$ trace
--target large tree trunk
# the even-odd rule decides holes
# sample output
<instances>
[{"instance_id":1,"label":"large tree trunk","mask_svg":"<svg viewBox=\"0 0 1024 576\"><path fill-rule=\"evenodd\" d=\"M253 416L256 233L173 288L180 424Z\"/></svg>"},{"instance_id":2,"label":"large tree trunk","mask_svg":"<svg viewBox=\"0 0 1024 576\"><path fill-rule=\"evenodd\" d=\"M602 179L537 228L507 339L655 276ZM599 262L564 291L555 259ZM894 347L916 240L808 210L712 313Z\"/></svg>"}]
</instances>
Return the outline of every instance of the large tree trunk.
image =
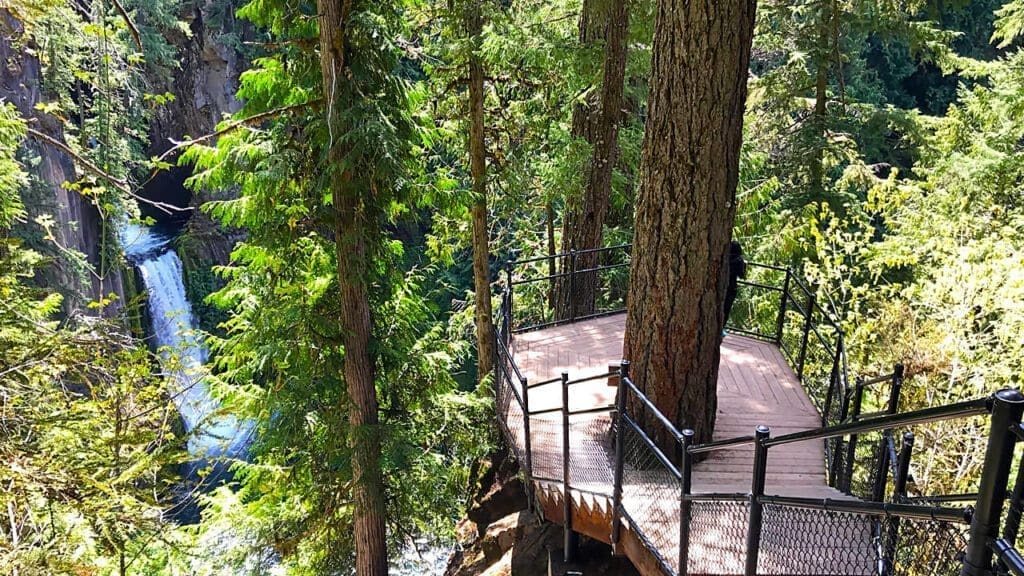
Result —
<instances>
[{"instance_id":1,"label":"large tree trunk","mask_svg":"<svg viewBox=\"0 0 1024 576\"><path fill-rule=\"evenodd\" d=\"M492 371L495 341L492 313L490 281L487 204L486 197L486 155L484 135L484 74L481 59L474 48L469 58L469 72L470 76L469 97L470 128L469 143L474 199L471 210L473 266L476 305L475 316L477 333L478 379L482 380ZM482 29L482 18L478 0L470 0L466 13L466 28L474 47L478 46Z\"/></svg>"},{"instance_id":2,"label":"large tree trunk","mask_svg":"<svg viewBox=\"0 0 1024 576\"><path fill-rule=\"evenodd\" d=\"M592 146L592 154L585 173L585 186L581 197L568 197L563 218L562 252L594 249L601 246L612 186L613 169L616 163L618 130L622 116L625 66L628 41L628 9L626 0L613 0L603 19L605 44L602 87L599 101L589 114L578 107L574 112L574 131L580 132ZM559 279L556 288L556 316L561 319L579 317L594 313L599 276L596 271ZM599 253L586 252L575 257L569 266L577 270L590 270L600 265ZM585 36L593 18L585 9L581 18L581 39ZM595 0L585 0L585 7ZM576 117L588 116L584 122Z\"/></svg>"},{"instance_id":3,"label":"large tree trunk","mask_svg":"<svg viewBox=\"0 0 1024 576\"><path fill-rule=\"evenodd\" d=\"M348 389L349 441L352 451L354 536L356 555L356 575L361 576L385 576L388 572L386 537L384 490L380 464L381 445L378 422L378 403L374 380L374 366L370 355L371 313L366 281L368 272L366 239L370 231L366 229L362 192L352 185L350 174L346 172L330 179L335 221L337 271L341 300L340 324L344 349L344 379ZM320 53L324 99L328 104L328 122L339 130L341 125L336 99L336 82L344 82L346 77L345 29L351 9L351 0L318 0L320 32ZM330 166L338 166L346 152L336 139L329 151Z\"/></svg>"},{"instance_id":4,"label":"large tree trunk","mask_svg":"<svg viewBox=\"0 0 1024 576\"><path fill-rule=\"evenodd\" d=\"M654 41L649 111L644 138L624 347L634 381L670 420L681 428L694 428L698 443L712 438L716 409L720 335L724 323L723 304L727 281L726 260L733 222L749 60L756 0L718 0L714 2L691 2L684 0L658 0ZM678 451L672 438L650 417L640 422L668 456L676 457ZM641 418L643 409L634 409L631 413Z\"/></svg>"}]
</instances>

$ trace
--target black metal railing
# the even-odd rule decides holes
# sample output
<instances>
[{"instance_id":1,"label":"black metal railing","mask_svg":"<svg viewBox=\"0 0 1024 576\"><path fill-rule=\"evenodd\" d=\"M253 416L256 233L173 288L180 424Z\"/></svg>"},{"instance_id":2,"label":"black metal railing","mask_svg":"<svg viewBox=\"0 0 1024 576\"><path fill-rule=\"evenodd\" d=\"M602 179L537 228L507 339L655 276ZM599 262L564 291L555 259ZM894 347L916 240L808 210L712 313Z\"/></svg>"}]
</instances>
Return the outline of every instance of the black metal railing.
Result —
<instances>
[{"instance_id":1,"label":"black metal railing","mask_svg":"<svg viewBox=\"0 0 1024 576\"><path fill-rule=\"evenodd\" d=\"M597 274L604 270L573 269L532 279L517 275L517 264L543 266L561 255L528 260L508 266L497 333L495 384L499 426L531 485L538 482L561 487L564 500L565 549L568 561L575 547L570 491L593 493L611 499L613 515L609 538L618 543L626 525L667 573L768 574L816 573L855 574L1022 574L1023 562L1015 547L1024 501L1024 471L1019 469L1012 491L1008 486L1015 445L1024 434L1020 424L1024 400L1018 391L1002 391L988 398L899 413L903 368L898 366L889 374L848 384L842 333L832 316L821 308L811 289L788 269L763 265L766 275L746 280L745 302L734 309L732 331L778 343L822 414L822 428L775 437L763 426L746 436L694 446L692 431L677 429L634 384L625 361L618 370L574 381L567 376L529 383L514 362L514 333L619 311L623 305L608 297L603 302L613 304L584 317L557 319L551 310L538 315L530 311L532 295L522 287L564 280L570 287L573 273ZM909 494L913 481L914 427L960 419L989 418L989 437L977 491L965 494ZM772 447L800 442L824 442L829 485L861 499L800 498L777 495L765 479ZM750 488L740 493L693 493L693 455L733 449L753 445ZM577 384L617 377L616 405L572 410L569 391ZM583 450L603 450L610 433L614 442L606 471L585 470L573 463ZM559 386L562 400L554 406L530 406L531 390ZM651 427L661 436L675 439L679 454L665 454L651 438ZM559 453L535 450L535 443L558 437ZM526 319L517 325L512 304ZM609 256L608 271L622 269ZM627 250L627 246L602 249L608 252Z\"/></svg>"},{"instance_id":2,"label":"black metal railing","mask_svg":"<svg viewBox=\"0 0 1024 576\"><path fill-rule=\"evenodd\" d=\"M837 309L826 293L813 289L802 275L789 268L766 264L747 262L748 277L737 282L741 288L726 327L731 332L776 343L784 354L822 416L822 426L841 421L844 409L842 399L849 394L846 353ZM625 311L632 243L529 258L507 263L504 268L501 314L501 321L508 335L619 313ZM556 301L571 301L576 287L585 283L597 284L598 289L591 294L596 301L586 306L559 306ZM558 290L569 291L569 297L557 297ZM585 258L590 265L581 268L578 263ZM591 312L581 315L576 312L582 308Z\"/></svg>"},{"instance_id":3,"label":"black metal railing","mask_svg":"<svg viewBox=\"0 0 1024 576\"><path fill-rule=\"evenodd\" d=\"M820 414L823 426L840 423L848 417L851 397L843 333L838 323L838 312L828 295L820 297L803 276L786 267L750 262L747 266L747 278L739 280L739 294L727 323L727 329L734 333L775 343L783 353ZM619 313L626 309L631 244L613 246L523 259L505 264L500 322L508 347L513 334ZM844 483L843 475L850 472L844 468L843 439L836 439L825 443L830 485L838 486ZM598 290L586 294L596 299L592 306L565 305L572 297L574 288L586 282L598 285ZM570 290L568 298L555 293ZM580 260L587 260L588 266L579 267ZM576 314L581 308L590 312L583 315Z\"/></svg>"},{"instance_id":4,"label":"black metal railing","mask_svg":"<svg viewBox=\"0 0 1024 576\"><path fill-rule=\"evenodd\" d=\"M628 363L623 362L616 411L617 425L612 542L620 541L623 521L654 554L666 574L710 573L723 574L991 574L994 566L1014 574L1020 558L1012 544L1016 541L1024 492L1024 473L1018 475L1001 538L996 539L1024 397L1013 389L986 398L895 414L886 414L812 430L772 437L768 428L761 425L750 435L694 446L692 430L678 430L662 417L628 376ZM771 447L881 431L984 415L991 417L990 436L980 487L971 507L951 507L948 503L965 498L958 494L942 504L923 504L906 496L914 438L909 432L902 436L888 501L819 499L772 495L766 480ZM745 493L693 494L692 489L693 456L727 450L753 445L750 489ZM677 467L637 422L645 418L649 425L675 439L682 456Z\"/></svg>"}]
</instances>

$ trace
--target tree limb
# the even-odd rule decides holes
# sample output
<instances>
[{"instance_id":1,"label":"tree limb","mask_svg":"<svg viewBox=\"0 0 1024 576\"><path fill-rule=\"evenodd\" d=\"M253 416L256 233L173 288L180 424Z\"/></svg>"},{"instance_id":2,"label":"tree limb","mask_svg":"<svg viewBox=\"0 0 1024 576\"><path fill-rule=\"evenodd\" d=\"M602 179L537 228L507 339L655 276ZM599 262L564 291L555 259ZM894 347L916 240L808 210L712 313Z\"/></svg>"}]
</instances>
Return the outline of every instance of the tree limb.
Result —
<instances>
[{"instance_id":1,"label":"tree limb","mask_svg":"<svg viewBox=\"0 0 1024 576\"><path fill-rule=\"evenodd\" d=\"M169 157L192 145L206 143L241 127L253 125L289 112L320 105L323 99L315 99L303 103L276 108L244 118L233 121L223 128L195 139L179 142L174 142L173 146L158 157L157 161L164 161Z\"/></svg>"},{"instance_id":2,"label":"tree limb","mask_svg":"<svg viewBox=\"0 0 1024 576\"><path fill-rule=\"evenodd\" d=\"M191 208L184 208L142 197L133 191L126 180L120 179L110 174L73 150L64 143L38 130L27 126L26 130L29 135L50 145L72 158L74 162L93 175L111 184L121 192L140 201L151 205L167 213L179 212L191 210Z\"/></svg>"},{"instance_id":3,"label":"tree limb","mask_svg":"<svg viewBox=\"0 0 1024 576\"><path fill-rule=\"evenodd\" d=\"M118 12L127 25L131 35L140 52L144 52L143 43L142 45L141 35L138 29L131 19L128 13L119 0L112 0L112 2Z\"/></svg>"}]
</instances>

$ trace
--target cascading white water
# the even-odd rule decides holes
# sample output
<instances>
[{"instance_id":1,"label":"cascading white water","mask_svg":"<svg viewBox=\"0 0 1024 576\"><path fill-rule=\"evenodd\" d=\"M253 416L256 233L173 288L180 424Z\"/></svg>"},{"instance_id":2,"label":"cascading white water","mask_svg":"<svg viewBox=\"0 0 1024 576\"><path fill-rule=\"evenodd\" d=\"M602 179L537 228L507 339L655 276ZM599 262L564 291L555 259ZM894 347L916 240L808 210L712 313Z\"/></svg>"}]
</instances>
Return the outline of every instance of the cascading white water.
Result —
<instances>
[{"instance_id":1,"label":"cascading white water","mask_svg":"<svg viewBox=\"0 0 1024 576\"><path fill-rule=\"evenodd\" d=\"M219 404L202 380L206 372L207 351L203 343L185 291L181 259L169 246L171 237L140 226L126 225L122 229L122 241L128 259L139 268L145 285L155 342L160 352L164 369L173 380L174 402L188 434L188 453L197 460L188 467L189 480L194 482L197 470L207 467L203 460L214 462L245 458L252 432L252 423L237 420L233 415L218 414ZM392 562L392 572L398 576L415 576L443 573L451 548L420 541L405 548L399 558ZM233 546L242 545L236 534L225 533L204 542L208 552L216 556L218 550L226 554ZM271 551L266 558L251 561L276 575L283 572ZM210 487L223 473L224 467L214 464L214 471L205 482ZM193 511L182 521L193 522L198 520ZM250 571L243 570L235 573L242 574Z\"/></svg>"},{"instance_id":2,"label":"cascading white water","mask_svg":"<svg viewBox=\"0 0 1024 576\"><path fill-rule=\"evenodd\" d=\"M230 415L218 414L219 403L211 394L203 379L206 373L207 350L203 344L185 292L182 273L182 263L174 250L168 247L170 239L147 228L127 224L122 235L126 254L139 268L145 285L155 341L163 361L163 368L173 380L173 399L189 436L188 452L199 460L244 457L250 439L251 425Z\"/></svg>"}]
</instances>

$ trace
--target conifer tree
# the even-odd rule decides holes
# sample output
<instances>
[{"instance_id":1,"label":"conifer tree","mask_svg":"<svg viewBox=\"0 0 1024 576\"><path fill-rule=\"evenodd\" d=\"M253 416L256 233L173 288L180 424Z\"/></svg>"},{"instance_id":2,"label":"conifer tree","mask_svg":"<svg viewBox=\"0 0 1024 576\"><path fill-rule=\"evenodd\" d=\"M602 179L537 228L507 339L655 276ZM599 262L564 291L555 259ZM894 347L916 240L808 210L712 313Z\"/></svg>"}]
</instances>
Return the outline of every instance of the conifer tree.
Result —
<instances>
[{"instance_id":1,"label":"conifer tree","mask_svg":"<svg viewBox=\"0 0 1024 576\"><path fill-rule=\"evenodd\" d=\"M697 4L680 0L658 0L650 109L647 119L633 249L624 348L625 357L633 363L633 378L657 407L677 426L695 429L697 443L711 440L717 404L717 381L726 279L726 257L733 224L749 60L754 25L755 1L733 0ZM662 427L652 423L647 430L667 454L675 454L674 440Z\"/></svg>"}]
</instances>

